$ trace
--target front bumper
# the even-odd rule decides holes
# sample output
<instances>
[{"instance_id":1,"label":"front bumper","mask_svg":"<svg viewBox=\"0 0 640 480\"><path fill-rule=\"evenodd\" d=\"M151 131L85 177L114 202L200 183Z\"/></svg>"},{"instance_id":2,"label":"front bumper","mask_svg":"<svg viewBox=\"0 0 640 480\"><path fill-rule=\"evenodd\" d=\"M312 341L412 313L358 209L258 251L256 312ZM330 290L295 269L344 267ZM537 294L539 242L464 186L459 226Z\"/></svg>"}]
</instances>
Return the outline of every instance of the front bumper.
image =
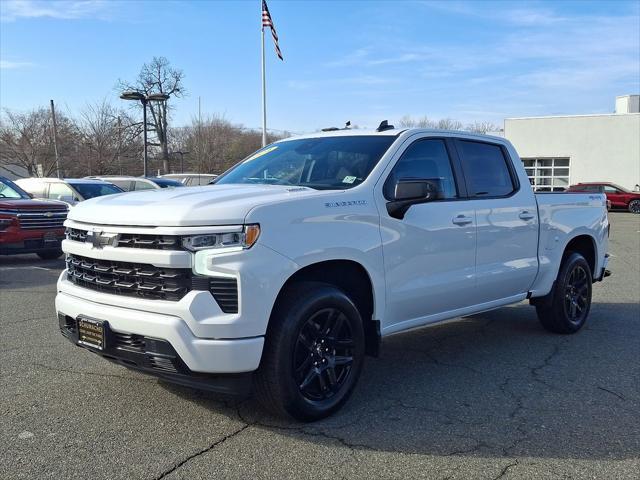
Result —
<instances>
[{"instance_id":1,"label":"front bumper","mask_svg":"<svg viewBox=\"0 0 640 480\"><path fill-rule=\"evenodd\" d=\"M27 235L10 235L5 232L0 232L3 237L0 242L0 255L8 255L34 253L61 249L61 243L64 237L64 233L59 231L55 231L50 239L45 240L44 235L50 232L36 232L35 235L31 232Z\"/></svg>"},{"instance_id":2,"label":"front bumper","mask_svg":"<svg viewBox=\"0 0 640 480\"><path fill-rule=\"evenodd\" d=\"M81 315L107 321L111 330L117 333L141 336L166 341L175 351L177 356L191 372L210 373L238 373L255 371L259 366L264 340L263 336L237 339L213 339L196 337L183 319L174 315L143 311L131 308L124 308L89 300L72 294L74 290L86 296L88 290L78 288L61 278L55 302L57 314L75 320ZM96 293L94 297L99 298L105 296Z\"/></svg>"},{"instance_id":3,"label":"front bumper","mask_svg":"<svg viewBox=\"0 0 640 480\"><path fill-rule=\"evenodd\" d=\"M184 363L170 343L166 341L139 335L125 334L113 331L106 323L105 328L105 348L101 351L78 343L79 337L76 319L62 314L58 314L59 326L62 335L75 344L101 356L108 360L125 367L158 377L169 382L193 388L227 394L240 395L247 395L251 392L253 374L249 372L245 373L217 374L194 372Z\"/></svg>"}]
</instances>

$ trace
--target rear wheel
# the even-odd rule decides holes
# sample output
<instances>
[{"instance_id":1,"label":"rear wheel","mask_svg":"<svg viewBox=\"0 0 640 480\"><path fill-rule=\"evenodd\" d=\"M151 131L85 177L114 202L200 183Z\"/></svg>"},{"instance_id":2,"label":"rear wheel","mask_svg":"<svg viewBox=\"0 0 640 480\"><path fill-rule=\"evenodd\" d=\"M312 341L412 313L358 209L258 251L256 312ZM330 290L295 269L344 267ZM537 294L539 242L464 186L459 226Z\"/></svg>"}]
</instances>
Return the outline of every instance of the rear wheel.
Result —
<instances>
[{"instance_id":1,"label":"rear wheel","mask_svg":"<svg viewBox=\"0 0 640 480\"><path fill-rule=\"evenodd\" d=\"M62 250L47 250L49 251L38 252L37 254L41 259L46 260L51 260L56 259L63 255L63 254Z\"/></svg>"},{"instance_id":2,"label":"rear wheel","mask_svg":"<svg viewBox=\"0 0 640 480\"><path fill-rule=\"evenodd\" d=\"M567 334L577 332L584 324L590 311L592 291L592 274L588 263L583 256L575 252L569 252L564 259L553 289L548 298L542 299L536 307L538 317L544 328L552 332Z\"/></svg>"},{"instance_id":3,"label":"rear wheel","mask_svg":"<svg viewBox=\"0 0 640 480\"><path fill-rule=\"evenodd\" d=\"M638 214L640 214L640 200L632 200L629 204L628 209L631 213Z\"/></svg>"},{"instance_id":4,"label":"rear wheel","mask_svg":"<svg viewBox=\"0 0 640 480\"><path fill-rule=\"evenodd\" d=\"M284 301L280 302L271 320L260 368L256 377L256 390L260 400L266 408L277 414L285 414L302 421L312 421L328 416L340 408L352 393L362 369L365 347L362 319L353 301L343 292L332 285L314 282L302 282L289 288Z\"/></svg>"}]
</instances>

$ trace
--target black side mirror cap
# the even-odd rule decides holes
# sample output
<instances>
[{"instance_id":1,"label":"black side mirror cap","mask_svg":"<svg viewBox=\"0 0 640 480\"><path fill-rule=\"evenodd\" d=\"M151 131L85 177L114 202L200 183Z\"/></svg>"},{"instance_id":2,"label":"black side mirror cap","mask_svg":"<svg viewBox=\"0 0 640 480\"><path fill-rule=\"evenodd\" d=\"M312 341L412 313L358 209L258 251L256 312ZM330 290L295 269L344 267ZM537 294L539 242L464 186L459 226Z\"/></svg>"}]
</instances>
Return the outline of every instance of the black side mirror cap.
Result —
<instances>
[{"instance_id":1,"label":"black side mirror cap","mask_svg":"<svg viewBox=\"0 0 640 480\"><path fill-rule=\"evenodd\" d=\"M401 220L411 206L417 204L425 203L443 198L443 192L440 179L399 179L394 186L393 193L393 200L387 203L387 210L390 216Z\"/></svg>"}]
</instances>

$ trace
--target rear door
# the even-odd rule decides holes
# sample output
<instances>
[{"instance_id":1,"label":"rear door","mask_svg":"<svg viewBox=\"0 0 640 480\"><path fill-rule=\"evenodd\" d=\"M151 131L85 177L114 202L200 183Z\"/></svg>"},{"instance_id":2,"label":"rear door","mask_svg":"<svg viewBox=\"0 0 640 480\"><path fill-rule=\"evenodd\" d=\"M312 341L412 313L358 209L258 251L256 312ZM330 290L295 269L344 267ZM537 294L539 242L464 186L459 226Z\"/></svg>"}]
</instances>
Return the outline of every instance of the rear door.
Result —
<instances>
[{"instance_id":1,"label":"rear door","mask_svg":"<svg viewBox=\"0 0 640 480\"><path fill-rule=\"evenodd\" d=\"M538 222L537 206L533 192L528 183L521 185L513 163L506 148L501 144L474 140L456 139L455 144L465 176L466 186L477 224L476 275L476 287L473 295L475 305L519 295L528 291L537 274Z\"/></svg>"},{"instance_id":2,"label":"rear door","mask_svg":"<svg viewBox=\"0 0 640 480\"><path fill-rule=\"evenodd\" d=\"M459 174L459 168L451 154L452 146L450 139L425 137L410 141L391 169L384 173L382 186L377 185L376 199L380 215L384 265L387 289L386 296L387 309L383 328L387 333L437 320L439 314L467 306L474 287L476 229L473 207L466 201L464 187ZM386 204L390 199L396 179L435 179L441 184L444 199L411 206L402 219L393 218L387 213Z\"/></svg>"}]
</instances>

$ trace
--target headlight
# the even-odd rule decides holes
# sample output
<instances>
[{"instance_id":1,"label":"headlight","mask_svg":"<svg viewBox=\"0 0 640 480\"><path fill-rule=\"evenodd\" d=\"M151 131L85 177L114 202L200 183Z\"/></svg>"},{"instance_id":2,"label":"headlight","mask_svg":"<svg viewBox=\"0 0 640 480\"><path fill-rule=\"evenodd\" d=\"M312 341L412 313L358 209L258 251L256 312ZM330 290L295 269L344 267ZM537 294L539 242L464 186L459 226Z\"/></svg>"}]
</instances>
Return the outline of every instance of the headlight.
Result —
<instances>
[{"instance_id":1,"label":"headlight","mask_svg":"<svg viewBox=\"0 0 640 480\"><path fill-rule=\"evenodd\" d=\"M0 231L3 231L7 229L12 223L14 219L15 218L0 218Z\"/></svg>"},{"instance_id":2,"label":"headlight","mask_svg":"<svg viewBox=\"0 0 640 480\"><path fill-rule=\"evenodd\" d=\"M246 225L241 232L217 233L186 236L182 238L182 244L185 249L192 251L196 251L208 249L214 249L234 247L239 247L247 249L254 245L258 238L260 233L260 226L256 224L251 225Z\"/></svg>"}]
</instances>

